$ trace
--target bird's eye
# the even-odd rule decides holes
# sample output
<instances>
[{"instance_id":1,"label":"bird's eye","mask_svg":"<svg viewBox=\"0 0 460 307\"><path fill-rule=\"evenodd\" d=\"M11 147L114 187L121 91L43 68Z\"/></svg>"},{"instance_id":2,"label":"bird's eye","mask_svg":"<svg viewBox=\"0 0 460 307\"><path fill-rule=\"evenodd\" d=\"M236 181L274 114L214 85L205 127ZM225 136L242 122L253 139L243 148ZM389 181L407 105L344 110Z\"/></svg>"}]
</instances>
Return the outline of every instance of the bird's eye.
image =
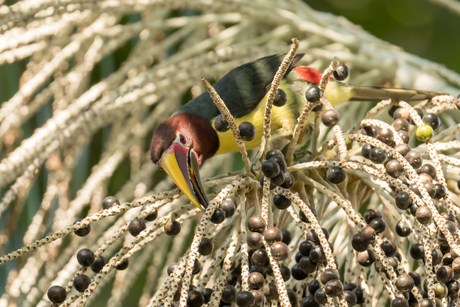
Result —
<instances>
[{"instance_id":1,"label":"bird's eye","mask_svg":"<svg viewBox=\"0 0 460 307\"><path fill-rule=\"evenodd\" d=\"M182 145L186 145L187 141L187 139L183 134L179 134L179 141Z\"/></svg>"}]
</instances>

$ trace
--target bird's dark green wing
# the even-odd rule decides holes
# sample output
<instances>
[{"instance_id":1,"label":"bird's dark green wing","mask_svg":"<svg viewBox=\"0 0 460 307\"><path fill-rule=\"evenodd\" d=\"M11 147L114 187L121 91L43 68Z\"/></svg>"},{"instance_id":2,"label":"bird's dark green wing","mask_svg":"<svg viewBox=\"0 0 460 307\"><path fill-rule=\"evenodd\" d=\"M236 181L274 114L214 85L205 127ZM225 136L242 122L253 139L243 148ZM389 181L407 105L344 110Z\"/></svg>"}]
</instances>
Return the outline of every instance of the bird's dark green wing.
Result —
<instances>
[{"instance_id":1,"label":"bird's dark green wing","mask_svg":"<svg viewBox=\"0 0 460 307\"><path fill-rule=\"evenodd\" d=\"M267 93L271 83L285 55L286 54L277 54L258 59L252 62L247 63L232 70L217 82L213 85L225 103L230 112L236 119L245 116L255 109L258 104ZM220 113L210 97L208 92L201 93L201 95L185 104L177 113L188 113L200 115L210 120L217 116ZM305 54L298 54L295 57L286 75L303 56Z\"/></svg>"}]
</instances>

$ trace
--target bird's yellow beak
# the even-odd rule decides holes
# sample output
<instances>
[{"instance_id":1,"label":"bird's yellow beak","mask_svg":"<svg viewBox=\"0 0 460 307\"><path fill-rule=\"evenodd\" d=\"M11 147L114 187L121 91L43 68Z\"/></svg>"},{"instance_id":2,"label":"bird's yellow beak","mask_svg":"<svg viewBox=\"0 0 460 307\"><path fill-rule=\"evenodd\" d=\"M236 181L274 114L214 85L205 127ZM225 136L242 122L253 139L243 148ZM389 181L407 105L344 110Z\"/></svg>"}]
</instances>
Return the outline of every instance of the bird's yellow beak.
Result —
<instances>
[{"instance_id":1,"label":"bird's yellow beak","mask_svg":"<svg viewBox=\"0 0 460 307\"><path fill-rule=\"evenodd\" d=\"M203 211L207 208L208 202L199 174L199 168L195 152L190 148L181 145L175 142L173 142L170 148L163 153L159 164L173 180L179 188L188 198L194 204Z\"/></svg>"}]
</instances>

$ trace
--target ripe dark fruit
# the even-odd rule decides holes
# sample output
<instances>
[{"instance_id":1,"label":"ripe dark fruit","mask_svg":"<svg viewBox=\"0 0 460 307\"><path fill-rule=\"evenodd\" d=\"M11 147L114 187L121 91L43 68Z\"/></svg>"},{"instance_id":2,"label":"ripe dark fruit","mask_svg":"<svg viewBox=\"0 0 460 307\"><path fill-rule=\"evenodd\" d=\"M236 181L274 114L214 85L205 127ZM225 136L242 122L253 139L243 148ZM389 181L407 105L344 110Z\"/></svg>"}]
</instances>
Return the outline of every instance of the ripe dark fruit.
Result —
<instances>
[{"instance_id":1,"label":"ripe dark fruit","mask_svg":"<svg viewBox=\"0 0 460 307\"><path fill-rule=\"evenodd\" d=\"M377 164L382 164L387 158L387 154L383 149L375 147L371 150L370 159L373 162Z\"/></svg>"},{"instance_id":2,"label":"ripe dark fruit","mask_svg":"<svg viewBox=\"0 0 460 307\"><path fill-rule=\"evenodd\" d=\"M261 273L257 272L251 272L253 273L249 274L248 281L249 287L252 289L259 289L263 287L264 285L264 281L265 281L264 277Z\"/></svg>"},{"instance_id":3,"label":"ripe dark fruit","mask_svg":"<svg viewBox=\"0 0 460 307\"><path fill-rule=\"evenodd\" d=\"M419 222L420 223L424 225L429 225L427 224L431 223L432 217L432 213L430 209L426 206L422 206L417 209L415 217Z\"/></svg>"},{"instance_id":4,"label":"ripe dark fruit","mask_svg":"<svg viewBox=\"0 0 460 307\"><path fill-rule=\"evenodd\" d=\"M320 273L320 280L322 284L326 284L329 281L335 279L340 279L340 276L338 271L334 269L325 269L324 271Z\"/></svg>"},{"instance_id":5,"label":"ripe dark fruit","mask_svg":"<svg viewBox=\"0 0 460 307\"><path fill-rule=\"evenodd\" d=\"M228 218L233 216L236 210L236 206L234 202L229 199L226 199L221 203L219 207L225 212L225 217Z\"/></svg>"},{"instance_id":6,"label":"ripe dark fruit","mask_svg":"<svg viewBox=\"0 0 460 307\"><path fill-rule=\"evenodd\" d=\"M267 161L263 162L261 169L265 176L269 178L275 178L280 173L280 169L279 164L274 161L275 160L265 160Z\"/></svg>"},{"instance_id":7,"label":"ripe dark fruit","mask_svg":"<svg viewBox=\"0 0 460 307\"><path fill-rule=\"evenodd\" d=\"M409 307L409 302L405 298L397 297L391 303L391 307Z\"/></svg>"},{"instance_id":8,"label":"ripe dark fruit","mask_svg":"<svg viewBox=\"0 0 460 307\"><path fill-rule=\"evenodd\" d=\"M311 86L306 90L305 94L305 98L306 98L308 102L313 103L319 101L319 100L322 96L322 91L316 86Z\"/></svg>"},{"instance_id":9,"label":"ripe dark fruit","mask_svg":"<svg viewBox=\"0 0 460 307\"><path fill-rule=\"evenodd\" d=\"M64 288L60 286L53 286L49 288L47 292L47 295L50 301L55 304L59 304L65 301L66 300L66 296L67 294L65 288Z\"/></svg>"},{"instance_id":10,"label":"ripe dark fruit","mask_svg":"<svg viewBox=\"0 0 460 307\"><path fill-rule=\"evenodd\" d=\"M282 265L280 265L280 270L282 277L284 281L288 281L290 279L291 275L291 269L290 271L289 267Z\"/></svg>"},{"instance_id":11,"label":"ripe dark fruit","mask_svg":"<svg viewBox=\"0 0 460 307\"><path fill-rule=\"evenodd\" d=\"M312 111L315 112L319 112L323 110L324 106L322 103L317 103L315 107L313 107Z\"/></svg>"},{"instance_id":12,"label":"ripe dark fruit","mask_svg":"<svg viewBox=\"0 0 460 307\"><path fill-rule=\"evenodd\" d=\"M114 206L115 205L120 205L120 203L118 199L112 196L107 196L102 202L102 206L104 210L108 209Z\"/></svg>"},{"instance_id":13,"label":"ripe dark fruit","mask_svg":"<svg viewBox=\"0 0 460 307\"><path fill-rule=\"evenodd\" d=\"M170 236L173 236L179 234L181 230L181 226L180 223L174 220L168 220L164 226L165 233Z\"/></svg>"},{"instance_id":14,"label":"ripe dark fruit","mask_svg":"<svg viewBox=\"0 0 460 307\"><path fill-rule=\"evenodd\" d=\"M393 119L395 119L395 120L399 118L405 118L406 120L409 119L410 115L410 113L408 109L404 108L399 108L395 110L393 114Z\"/></svg>"},{"instance_id":15,"label":"ripe dark fruit","mask_svg":"<svg viewBox=\"0 0 460 307\"><path fill-rule=\"evenodd\" d=\"M282 172L286 172L287 170L287 165L285 161L284 157L276 155L269 159L272 161L274 161L279 164L280 169Z\"/></svg>"},{"instance_id":16,"label":"ripe dark fruit","mask_svg":"<svg viewBox=\"0 0 460 307\"><path fill-rule=\"evenodd\" d=\"M377 135L378 130L379 129L373 126L366 126L364 127L363 128L363 129L367 136L374 137Z\"/></svg>"},{"instance_id":17,"label":"ripe dark fruit","mask_svg":"<svg viewBox=\"0 0 460 307\"><path fill-rule=\"evenodd\" d=\"M95 260L95 256L93 252L89 249L84 248L84 249L79 250L77 254L77 260L81 266L91 266Z\"/></svg>"},{"instance_id":18,"label":"ripe dark fruit","mask_svg":"<svg viewBox=\"0 0 460 307\"><path fill-rule=\"evenodd\" d=\"M397 224L395 228L396 233L400 236L402 237L406 237L410 235L411 231L411 230L409 226L405 221L401 220L397 223Z\"/></svg>"},{"instance_id":19,"label":"ripe dark fruit","mask_svg":"<svg viewBox=\"0 0 460 307\"><path fill-rule=\"evenodd\" d=\"M344 297L348 304L348 306L353 306L357 304L357 297L355 293L349 290L343 292Z\"/></svg>"},{"instance_id":20,"label":"ripe dark fruit","mask_svg":"<svg viewBox=\"0 0 460 307\"><path fill-rule=\"evenodd\" d=\"M387 257L391 257L395 255L397 248L395 243L388 241L384 241L381 245L381 247Z\"/></svg>"},{"instance_id":21,"label":"ripe dark fruit","mask_svg":"<svg viewBox=\"0 0 460 307\"><path fill-rule=\"evenodd\" d=\"M418 140L424 142L428 142L432 137L434 132L433 129L430 125L424 125L416 128L416 136Z\"/></svg>"},{"instance_id":22,"label":"ripe dark fruit","mask_svg":"<svg viewBox=\"0 0 460 307\"><path fill-rule=\"evenodd\" d=\"M409 209L413 202L412 198L409 193L405 192L400 192L396 195L395 199L395 203L398 208L402 210L406 210Z\"/></svg>"},{"instance_id":23,"label":"ripe dark fruit","mask_svg":"<svg viewBox=\"0 0 460 307\"><path fill-rule=\"evenodd\" d=\"M395 284L398 290L402 292L407 292L411 290L414 287L415 283L411 276L408 274L402 274L397 277L396 282Z\"/></svg>"},{"instance_id":24,"label":"ripe dark fruit","mask_svg":"<svg viewBox=\"0 0 460 307\"><path fill-rule=\"evenodd\" d=\"M437 199L441 199L446 196L447 192L446 193L446 189L441 183L440 185L439 183L434 185L435 194L435 198Z\"/></svg>"},{"instance_id":25,"label":"ripe dark fruit","mask_svg":"<svg viewBox=\"0 0 460 307\"><path fill-rule=\"evenodd\" d=\"M154 221L158 216L158 211L155 209L151 210L149 205L143 205L141 211L141 212L146 210L150 210L150 212L145 218L146 221Z\"/></svg>"},{"instance_id":26,"label":"ripe dark fruit","mask_svg":"<svg viewBox=\"0 0 460 307\"><path fill-rule=\"evenodd\" d=\"M248 234L247 239L247 243L250 249L257 249L261 247L262 247L263 243L262 238L263 240L263 237L261 233L257 232L252 232Z\"/></svg>"},{"instance_id":27,"label":"ripe dark fruit","mask_svg":"<svg viewBox=\"0 0 460 307\"><path fill-rule=\"evenodd\" d=\"M236 305L240 307L249 307L254 305L255 303L255 299L253 294L249 291L241 291L243 292L239 292L236 296Z\"/></svg>"},{"instance_id":28,"label":"ripe dark fruit","mask_svg":"<svg viewBox=\"0 0 460 307\"><path fill-rule=\"evenodd\" d=\"M286 103L288 98L286 94L282 89L278 89L274 99L273 104L274 106L279 107L284 106Z\"/></svg>"},{"instance_id":29,"label":"ripe dark fruit","mask_svg":"<svg viewBox=\"0 0 460 307\"><path fill-rule=\"evenodd\" d=\"M382 218L383 217L380 211L370 208L372 209L367 209L364 214L364 218L367 224L368 224L374 219L378 218Z\"/></svg>"},{"instance_id":30,"label":"ripe dark fruit","mask_svg":"<svg viewBox=\"0 0 460 307\"><path fill-rule=\"evenodd\" d=\"M270 249L271 249L271 253L274 259L278 261L281 261L287 259L289 254L289 249L287 245L285 243L281 242L277 242L273 243Z\"/></svg>"},{"instance_id":31,"label":"ripe dark fruit","mask_svg":"<svg viewBox=\"0 0 460 307\"><path fill-rule=\"evenodd\" d=\"M441 263L442 259L442 254L439 250L435 249L433 249L432 252L432 259L433 265L437 265L437 264Z\"/></svg>"},{"instance_id":32,"label":"ripe dark fruit","mask_svg":"<svg viewBox=\"0 0 460 307\"><path fill-rule=\"evenodd\" d=\"M317 279L313 279L313 280L309 282L308 287L308 291L309 291L311 295L313 295L315 294L317 290L319 290L321 286L318 280Z\"/></svg>"},{"instance_id":33,"label":"ripe dark fruit","mask_svg":"<svg viewBox=\"0 0 460 307\"><path fill-rule=\"evenodd\" d=\"M284 177L284 173L283 171L279 171L281 172L275 177L271 179L271 182L277 186L279 186L284 183L285 175Z\"/></svg>"},{"instance_id":34,"label":"ripe dark fruit","mask_svg":"<svg viewBox=\"0 0 460 307\"><path fill-rule=\"evenodd\" d=\"M299 245L299 251L302 255L307 256L308 256L310 252L314 245L311 241L305 240L307 241L302 241Z\"/></svg>"},{"instance_id":35,"label":"ripe dark fruit","mask_svg":"<svg viewBox=\"0 0 460 307\"><path fill-rule=\"evenodd\" d=\"M271 245L276 242L281 242L283 237L281 230L275 227L269 227L271 228L267 228L264 232L263 235L266 241L269 245Z\"/></svg>"},{"instance_id":36,"label":"ripe dark fruit","mask_svg":"<svg viewBox=\"0 0 460 307\"><path fill-rule=\"evenodd\" d=\"M325 289L318 289L314 294L314 298L317 303L322 304L326 304L327 302L327 296L324 290Z\"/></svg>"},{"instance_id":37,"label":"ripe dark fruit","mask_svg":"<svg viewBox=\"0 0 460 307\"><path fill-rule=\"evenodd\" d=\"M221 114L220 114L216 116L214 123L214 125L217 131L222 133L228 131L230 128L228 123L224 116Z\"/></svg>"},{"instance_id":38,"label":"ripe dark fruit","mask_svg":"<svg viewBox=\"0 0 460 307\"><path fill-rule=\"evenodd\" d=\"M392 130L388 128L381 128L377 134L377 139L384 143L388 145L392 142L394 138L394 134Z\"/></svg>"},{"instance_id":39,"label":"ripe dark fruit","mask_svg":"<svg viewBox=\"0 0 460 307\"><path fill-rule=\"evenodd\" d=\"M414 243L416 244L411 245L410 250L410 254L413 259L419 260L424 258L424 248L423 244L418 243Z\"/></svg>"},{"instance_id":40,"label":"ripe dark fruit","mask_svg":"<svg viewBox=\"0 0 460 307\"><path fill-rule=\"evenodd\" d=\"M381 233L386 230L386 225L385 221L381 218L376 218L371 221L369 225L377 232L375 233Z\"/></svg>"},{"instance_id":41,"label":"ripe dark fruit","mask_svg":"<svg viewBox=\"0 0 460 307\"><path fill-rule=\"evenodd\" d=\"M245 121L246 122L242 122L239 126L240 135L242 140L246 141L250 141L254 139L256 132L256 130L253 124L249 122Z\"/></svg>"},{"instance_id":42,"label":"ripe dark fruit","mask_svg":"<svg viewBox=\"0 0 460 307\"><path fill-rule=\"evenodd\" d=\"M367 159L370 159L371 152L373 147L372 146L368 144L364 144L361 151L363 157Z\"/></svg>"},{"instance_id":43,"label":"ripe dark fruit","mask_svg":"<svg viewBox=\"0 0 460 307\"><path fill-rule=\"evenodd\" d=\"M266 227L266 223L264 219L260 216L252 216L248 221L248 227L250 231L256 232L263 233Z\"/></svg>"},{"instance_id":44,"label":"ripe dark fruit","mask_svg":"<svg viewBox=\"0 0 460 307\"><path fill-rule=\"evenodd\" d=\"M400 107L395 105L391 105L388 110L388 115L393 118L393 115L396 110L400 108Z\"/></svg>"},{"instance_id":45,"label":"ripe dark fruit","mask_svg":"<svg viewBox=\"0 0 460 307\"><path fill-rule=\"evenodd\" d=\"M194 307L201 307L204 303L204 297L202 293L198 291L194 290L188 291L187 306Z\"/></svg>"},{"instance_id":46,"label":"ripe dark fruit","mask_svg":"<svg viewBox=\"0 0 460 307\"><path fill-rule=\"evenodd\" d=\"M433 113L426 113L423 118L423 123L432 127L433 130L435 131L440 127L442 123L438 115Z\"/></svg>"},{"instance_id":47,"label":"ripe dark fruit","mask_svg":"<svg viewBox=\"0 0 460 307\"><path fill-rule=\"evenodd\" d=\"M266 251L262 249L257 249L259 250L255 250L251 258L251 260L252 264L262 266L266 266L269 264L269 260L268 255Z\"/></svg>"},{"instance_id":48,"label":"ripe dark fruit","mask_svg":"<svg viewBox=\"0 0 460 307\"><path fill-rule=\"evenodd\" d=\"M276 194L273 199L273 203L276 208L280 210L282 210L287 209L290 205L291 207L291 201L287 198L284 196L280 194Z\"/></svg>"},{"instance_id":49,"label":"ripe dark fruit","mask_svg":"<svg viewBox=\"0 0 460 307\"><path fill-rule=\"evenodd\" d=\"M427 164L423 164L420 168L420 172L423 173L425 173L429 175L430 175L431 178L436 179L437 172L435 167L431 164L425 163Z\"/></svg>"},{"instance_id":50,"label":"ripe dark fruit","mask_svg":"<svg viewBox=\"0 0 460 307\"><path fill-rule=\"evenodd\" d=\"M454 272L452 268L448 266L441 266L436 272L436 276L438 280L446 284L453 279L454 275Z\"/></svg>"},{"instance_id":51,"label":"ripe dark fruit","mask_svg":"<svg viewBox=\"0 0 460 307\"><path fill-rule=\"evenodd\" d=\"M297 262L291 269L291 273L292 277L296 280L301 280L305 279L308 275L308 274L304 272L301 268Z\"/></svg>"},{"instance_id":52,"label":"ripe dark fruit","mask_svg":"<svg viewBox=\"0 0 460 307\"><path fill-rule=\"evenodd\" d=\"M95 260L91 266L91 270L96 273L99 273L102 269L107 263L107 260L102 255Z\"/></svg>"},{"instance_id":53,"label":"ripe dark fruit","mask_svg":"<svg viewBox=\"0 0 460 307\"><path fill-rule=\"evenodd\" d=\"M402 155L404 158L407 154L407 153L411 151L411 147L407 144L406 144L402 143L404 144L399 144L394 147L395 151Z\"/></svg>"},{"instance_id":54,"label":"ripe dark fruit","mask_svg":"<svg viewBox=\"0 0 460 307\"><path fill-rule=\"evenodd\" d=\"M316 263L312 262L309 257L310 256L303 256L298 263L300 268L307 274L312 273L316 271Z\"/></svg>"},{"instance_id":55,"label":"ripe dark fruit","mask_svg":"<svg viewBox=\"0 0 460 307\"><path fill-rule=\"evenodd\" d=\"M343 182L346 178L346 173L342 168L338 167L332 167L330 168L329 168L326 174L328 181L334 184L339 184Z\"/></svg>"},{"instance_id":56,"label":"ripe dark fruit","mask_svg":"<svg viewBox=\"0 0 460 307\"><path fill-rule=\"evenodd\" d=\"M357 296L357 304L364 304L364 293L362 289L360 288L356 288L351 291Z\"/></svg>"},{"instance_id":57,"label":"ripe dark fruit","mask_svg":"<svg viewBox=\"0 0 460 307\"><path fill-rule=\"evenodd\" d=\"M393 124L392 124L395 130L398 131L409 131L409 123L406 119L402 118L397 118L399 119L394 120Z\"/></svg>"},{"instance_id":58,"label":"ripe dark fruit","mask_svg":"<svg viewBox=\"0 0 460 307\"><path fill-rule=\"evenodd\" d=\"M128 226L128 230L131 235L135 237L144 230L146 229L146 225L145 223L142 219L136 218L132 220Z\"/></svg>"},{"instance_id":59,"label":"ripe dark fruit","mask_svg":"<svg viewBox=\"0 0 460 307\"><path fill-rule=\"evenodd\" d=\"M263 292L267 300L277 300L279 296L277 290L276 285L273 283L267 283L263 288Z\"/></svg>"},{"instance_id":60,"label":"ripe dark fruit","mask_svg":"<svg viewBox=\"0 0 460 307\"><path fill-rule=\"evenodd\" d=\"M83 274L80 274L76 276L73 281L73 285L76 290L80 292L84 292L87 288L91 282L91 280L88 276Z\"/></svg>"},{"instance_id":61,"label":"ripe dark fruit","mask_svg":"<svg viewBox=\"0 0 460 307\"><path fill-rule=\"evenodd\" d=\"M215 224L219 224L223 222L225 219L226 218L225 211L217 207L210 219L211 222Z\"/></svg>"},{"instance_id":62,"label":"ripe dark fruit","mask_svg":"<svg viewBox=\"0 0 460 307\"><path fill-rule=\"evenodd\" d=\"M337 124L339 124L338 123L340 119L340 115L338 111L334 109L330 109L332 110L327 110L322 114L321 119L324 125L328 127L331 127Z\"/></svg>"},{"instance_id":63,"label":"ripe dark fruit","mask_svg":"<svg viewBox=\"0 0 460 307\"><path fill-rule=\"evenodd\" d=\"M289 245L292 240L292 236L291 232L286 229L282 229L281 232L282 230L283 237L282 242L283 242L288 245Z\"/></svg>"},{"instance_id":64,"label":"ripe dark fruit","mask_svg":"<svg viewBox=\"0 0 460 307\"><path fill-rule=\"evenodd\" d=\"M261 307L261 305L263 302L264 297L262 292L258 290L254 290L254 289L250 291L253 295L255 300L255 304L252 306L257 307Z\"/></svg>"},{"instance_id":65,"label":"ripe dark fruit","mask_svg":"<svg viewBox=\"0 0 460 307\"><path fill-rule=\"evenodd\" d=\"M300 307L320 307L321 305L316 302L313 296L303 297L302 299Z\"/></svg>"},{"instance_id":66,"label":"ripe dark fruit","mask_svg":"<svg viewBox=\"0 0 460 307\"><path fill-rule=\"evenodd\" d=\"M365 244L370 244L374 243L376 235L376 234L375 230L371 227L365 227L363 228L362 228L359 234L359 239Z\"/></svg>"},{"instance_id":67,"label":"ripe dark fruit","mask_svg":"<svg viewBox=\"0 0 460 307\"><path fill-rule=\"evenodd\" d=\"M359 252L357 256L357 260L359 264L365 267L370 267L375 261L375 256L373 252L371 250L367 249L366 251L360 252Z\"/></svg>"},{"instance_id":68,"label":"ripe dark fruit","mask_svg":"<svg viewBox=\"0 0 460 307\"><path fill-rule=\"evenodd\" d=\"M434 185L432 182L426 182L423 184L425 188L430 196L431 197L433 198L434 197L436 193Z\"/></svg>"},{"instance_id":69,"label":"ripe dark fruit","mask_svg":"<svg viewBox=\"0 0 460 307\"><path fill-rule=\"evenodd\" d=\"M424 299L420 301L418 306L421 307L436 307L436 305L431 299L425 298Z\"/></svg>"},{"instance_id":70,"label":"ripe dark fruit","mask_svg":"<svg viewBox=\"0 0 460 307\"><path fill-rule=\"evenodd\" d=\"M295 182L295 178L294 177L291 173L285 172L284 175L284 182L279 186L286 189L290 189L294 186Z\"/></svg>"},{"instance_id":71,"label":"ripe dark fruit","mask_svg":"<svg viewBox=\"0 0 460 307\"><path fill-rule=\"evenodd\" d=\"M130 260L127 259L123 260L120 264L115 267L118 270L124 270L128 267L129 263L129 261Z\"/></svg>"},{"instance_id":72,"label":"ripe dark fruit","mask_svg":"<svg viewBox=\"0 0 460 307\"><path fill-rule=\"evenodd\" d=\"M333 296L334 297L339 295L343 293L343 285L341 281L337 279L333 279L335 280L331 280L326 283L324 289L325 293L329 296Z\"/></svg>"},{"instance_id":73,"label":"ripe dark fruit","mask_svg":"<svg viewBox=\"0 0 460 307\"><path fill-rule=\"evenodd\" d=\"M359 238L359 234L355 234L352 239L352 245L353 249L354 249L359 252L363 252L363 251L367 250L368 246L368 244L363 243Z\"/></svg>"},{"instance_id":74,"label":"ripe dark fruit","mask_svg":"<svg viewBox=\"0 0 460 307\"><path fill-rule=\"evenodd\" d=\"M230 285L228 285L222 290L222 294L221 299L223 302L231 304L231 303L235 301L237 292L235 287Z\"/></svg>"},{"instance_id":75,"label":"ripe dark fruit","mask_svg":"<svg viewBox=\"0 0 460 307\"><path fill-rule=\"evenodd\" d=\"M91 230L91 227L88 223L88 226L84 227L83 227L79 229L74 232L75 234L81 237L83 237L89 234ZM78 219L72 224L75 224L81 221L82 221L82 219Z\"/></svg>"},{"instance_id":76,"label":"ripe dark fruit","mask_svg":"<svg viewBox=\"0 0 460 307\"><path fill-rule=\"evenodd\" d=\"M391 161L387 163L385 167L387 174L394 178L397 178L404 174L405 171L404 170L403 166L396 160L391 160Z\"/></svg>"},{"instance_id":77,"label":"ripe dark fruit","mask_svg":"<svg viewBox=\"0 0 460 307\"><path fill-rule=\"evenodd\" d=\"M213 249L213 242L212 240L208 238L202 237L202 238L199 245L198 252L202 255L210 255Z\"/></svg>"},{"instance_id":78,"label":"ripe dark fruit","mask_svg":"<svg viewBox=\"0 0 460 307\"><path fill-rule=\"evenodd\" d=\"M349 75L349 69L346 65L342 64L343 65L339 65L335 71L333 73L334 78L339 81L342 81L346 79Z\"/></svg>"},{"instance_id":79,"label":"ripe dark fruit","mask_svg":"<svg viewBox=\"0 0 460 307\"><path fill-rule=\"evenodd\" d=\"M410 141L410 134L406 131L401 130L397 132L398 135L403 143L408 144Z\"/></svg>"},{"instance_id":80,"label":"ripe dark fruit","mask_svg":"<svg viewBox=\"0 0 460 307\"><path fill-rule=\"evenodd\" d=\"M311 250L309 254L309 257L311 261L318 264L322 264L326 259L324 252L320 246L314 246Z\"/></svg>"},{"instance_id":81,"label":"ripe dark fruit","mask_svg":"<svg viewBox=\"0 0 460 307\"><path fill-rule=\"evenodd\" d=\"M405 158L414 169L418 169L422 165L423 161L423 159L420 153L415 151L412 151L412 150L406 154Z\"/></svg>"},{"instance_id":82,"label":"ripe dark fruit","mask_svg":"<svg viewBox=\"0 0 460 307\"><path fill-rule=\"evenodd\" d=\"M276 149L272 149L268 151L266 155L266 160L268 160L275 156L278 156L284 159L284 155L283 154L280 150Z\"/></svg>"}]
</instances>

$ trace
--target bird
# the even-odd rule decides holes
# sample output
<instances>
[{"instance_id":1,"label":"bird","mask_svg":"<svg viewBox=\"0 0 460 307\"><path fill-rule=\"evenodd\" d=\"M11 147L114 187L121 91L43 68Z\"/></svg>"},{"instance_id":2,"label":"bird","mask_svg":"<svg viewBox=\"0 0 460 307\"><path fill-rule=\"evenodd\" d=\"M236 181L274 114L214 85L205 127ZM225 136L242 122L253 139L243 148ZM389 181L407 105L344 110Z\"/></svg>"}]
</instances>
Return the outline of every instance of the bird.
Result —
<instances>
[{"instance_id":1,"label":"bird","mask_svg":"<svg viewBox=\"0 0 460 307\"><path fill-rule=\"evenodd\" d=\"M209 93L205 92L186 103L169 118L159 124L153 134L151 144L151 160L166 172L191 202L204 211L209 205L199 174L199 169L205 161L216 155L240 151L229 127L221 129L217 119L222 119L219 110L212 100ZM255 127L255 135L251 140L245 141L246 149L253 149L260 145L263 132L264 112L269 89L276 73L286 54L276 54L254 60L233 69L213 85L215 89L222 99L238 125L244 122L250 122ZM284 103L273 107L271 122L271 130L283 129L288 130L293 128L306 102L305 93L310 86L319 84L322 76L316 68L307 66L295 66L305 54L296 54L281 82L278 92L284 94ZM338 73L327 85L324 96L334 105L349 101L375 101L389 99L412 101L427 99L447 93L429 91L376 87L360 87L346 84L340 81L345 75Z\"/></svg>"}]
</instances>

